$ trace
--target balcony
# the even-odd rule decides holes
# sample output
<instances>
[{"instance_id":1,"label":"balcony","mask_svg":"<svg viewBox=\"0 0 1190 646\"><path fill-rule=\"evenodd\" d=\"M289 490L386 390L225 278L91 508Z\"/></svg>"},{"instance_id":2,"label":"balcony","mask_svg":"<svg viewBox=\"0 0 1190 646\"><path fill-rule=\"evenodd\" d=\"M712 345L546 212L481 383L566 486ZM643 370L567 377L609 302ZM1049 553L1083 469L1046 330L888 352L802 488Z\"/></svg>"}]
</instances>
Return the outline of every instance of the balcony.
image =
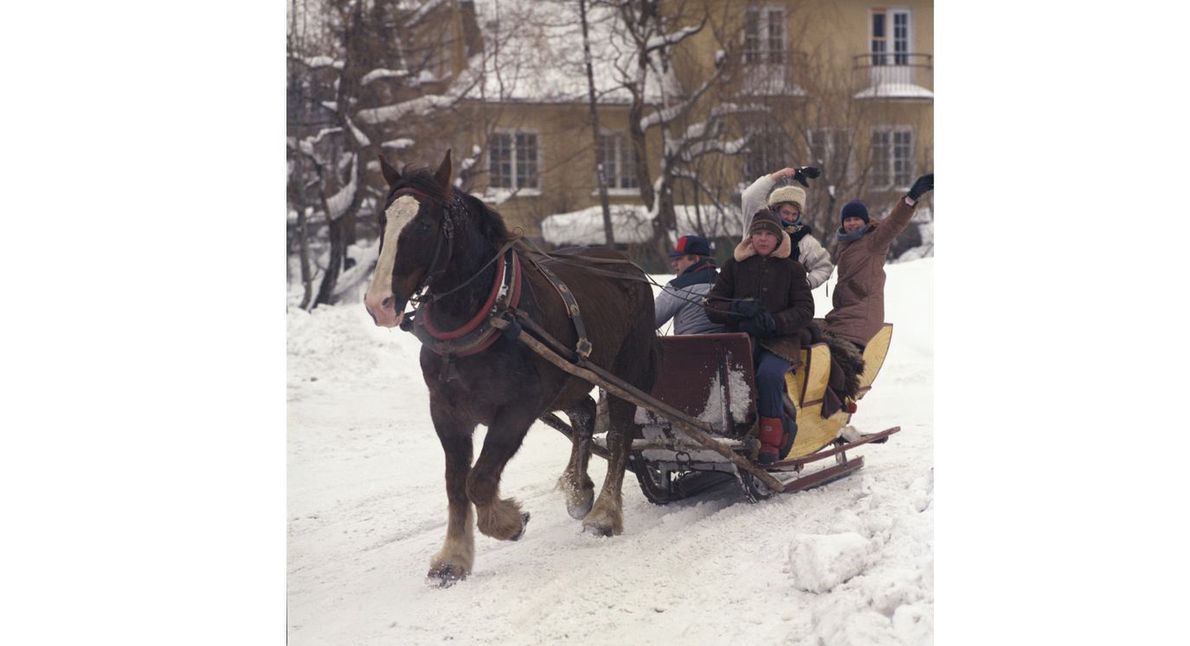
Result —
<instances>
[{"instance_id":1,"label":"balcony","mask_svg":"<svg viewBox=\"0 0 1190 646\"><path fill-rule=\"evenodd\" d=\"M804 89L808 58L803 52L783 51L777 58L782 62L773 62L767 53L765 59L741 62L742 90L744 94L756 96L803 96L807 93Z\"/></svg>"},{"instance_id":2,"label":"balcony","mask_svg":"<svg viewBox=\"0 0 1190 646\"><path fill-rule=\"evenodd\" d=\"M855 96L856 99L911 99L933 101L933 77L932 54L882 53L880 54L864 54L853 57L853 69L857 87L862 88Z\"/></svg>"}]
</instances>

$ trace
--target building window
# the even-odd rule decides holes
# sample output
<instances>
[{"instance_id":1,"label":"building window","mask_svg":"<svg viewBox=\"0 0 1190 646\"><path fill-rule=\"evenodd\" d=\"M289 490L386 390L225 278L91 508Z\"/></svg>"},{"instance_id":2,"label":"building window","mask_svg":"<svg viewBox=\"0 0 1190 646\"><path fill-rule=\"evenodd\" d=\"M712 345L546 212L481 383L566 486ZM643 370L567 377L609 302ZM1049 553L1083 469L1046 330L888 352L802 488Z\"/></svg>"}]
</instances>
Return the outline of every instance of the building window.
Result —
<instances>
[{"instance_id":1,"label":"building window","mask_svg":"<svg viewBox=\"0 0 1190 646\"><path fill-rule=\"evenodd\" d=\"M770 63L781 64L785 62L785 16L784 9L779 7L752 7L747 9L745 17L744 57L745 63Z\"/></svg>"},{"instance_id":2,"label":"building window","mask_svg":"<svg viewBox=\"0 0 1190 646\"><path fill-rule=\"evenodd\" d=\"M908 128L884 128L873 131L871 144L872 178L873 188L897 188L908 187L912 179L913 165L913 153L912 130Z\"/></svg>"},{"instance_id":3,"label":"building window","mask_svg":"<svg viewBox=\"0 0 1190 646\"><path fill-rule=\"evenodd\" d=\"M539 188L539 178L538 174L539 158L538 137L536 133L517 131L515 132L500 132L493 134L489 147L489 187L512 190L530 188Z\"/></svg>"},{"instance_id":4,"label":"building window","mask_svg":"<svg viewBox=\"0 0 1190 646\"><path fill-rule=\"evenodd\" d=\"M627 136L621 133L599 135L597 155L603 166L609 189L637 189L639 185L637 177L637 167L631 144Z\"/></svg>"},{"instance_id":5,"label":"building window","mask_svg":"<svg viewBox=\"0 0 1190 646\"><path fill-rule=\"evenodd\" d=\"M779 130L767 129L759 129L751 132L745 157L744 171L746 180L750 183L762 175L770 173L787 166L792 166L792 140L787 134Z\"/></svg>"},{"instance_id":6,"label":"building window","mask_svg":"<svg viewBox=\"0 0 1190 646\"><path fill-rule=\"evenodd\" d=\"M908 65L910 36L909 32L910 12L905 10L873 9L871 15L871 48L872 66L900 65Z\"/></svg>"},{"instance_id":7,"label":"building window","mask_svg":"<svg viewBox=\"0 0 1190 646\"><path fill-rule=\"evenodd\" d=\"M807 138L810 150L810 163L819 166L831 178L842 179L848 167L847 162L850 148L847 131L835 128L821 128L812 130L807 133Z\"/></svg>"}]
</instances>

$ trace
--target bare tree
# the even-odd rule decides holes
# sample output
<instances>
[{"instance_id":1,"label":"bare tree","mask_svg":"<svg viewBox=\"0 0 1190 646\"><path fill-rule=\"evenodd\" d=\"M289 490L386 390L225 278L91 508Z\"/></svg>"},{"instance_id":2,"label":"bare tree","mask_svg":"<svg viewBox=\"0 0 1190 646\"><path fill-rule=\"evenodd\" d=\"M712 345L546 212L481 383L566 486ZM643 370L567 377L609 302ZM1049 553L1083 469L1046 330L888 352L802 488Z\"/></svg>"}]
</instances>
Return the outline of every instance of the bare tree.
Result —
<instances>
[{"instance_id":1,"label":"bare tree","mask_svg":"<svg viewBox=\"0 0 1190 646\"><path fill-rule=\"evenodd\" d=\"M742 146L740 140L724 141L728 115L738 110L735 104L721 102L723 89L730 83L732 66L723 64L730 60L736 47L732 38L723 39L720 27L726 14L714 16L711 2L663 2L659 0L597 0L599 4L618 10L631 55L617 65L617 78L630 95L629 131L635 157L641 200L651 211L653 231L651 244L657 254L664 254L677 227L674 192L681 182L690 182L695 197L705 194L721 207L720 192L706 184L699 167L707 156L737 154ZM707 50L683 46L699 35L709 35L717 46L710 61L693 60L693 52ZM655 179L649 165L648 132L656 130L661 145L659 170Z\"/></svg>"},{"instance_id":2,"label":"bare tree","mask_svg":"<svg viewBox=\"0 0 1190 646\"><path fill-rule=\"evenodd\" d=\"M335 302L346 290L366 278L375 258L363 258L361 267L346 252L356 238L356 224L362 218L374 223L383 195L380 182L369 174L378 156L388 151L413 148L421 140L440 149L450 146L448 131L438 123L444 114L453 114L480 77L454 54L466 57L473 52L453 38L443 39L440 26L453 24L455 4L440 1L414 5L396 0L325 0L315 8L319 31L296 38L298 20L291 16L289 45L290 75L290 102L287 147L291 161L289 184L290 211L301 219L312 213L324 216L316 237L325 243L327 256L317 294L310 306ZM479 151L464 156L459 181L470 181ZM297 0L291 0L291 12L298 14Z\"/></svg>"}]
</instances>

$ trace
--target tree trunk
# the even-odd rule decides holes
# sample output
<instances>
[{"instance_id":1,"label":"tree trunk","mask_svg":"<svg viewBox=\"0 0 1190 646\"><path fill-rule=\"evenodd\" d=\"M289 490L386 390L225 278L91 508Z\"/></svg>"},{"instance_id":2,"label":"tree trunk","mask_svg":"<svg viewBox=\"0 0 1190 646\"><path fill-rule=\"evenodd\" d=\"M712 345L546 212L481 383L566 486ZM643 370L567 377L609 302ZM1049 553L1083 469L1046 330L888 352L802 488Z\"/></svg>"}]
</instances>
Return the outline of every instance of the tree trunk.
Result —
<instances>
[{"instance_id":1,"label":"tree trunk","mask_svg":"<svg viewBox=\"0 0 1190 646\"><path fill-rule=\"evenodd\" d=\"M582 29L584 54L588 86L589 107L591 118L594 148L596 152L595 166L604 226L606 246L611 249L615 243L607 190L607 180L603 162L599 154L600 149L599 142L600 131L596 100L591 53L590 49L587 17L586 0L580 0L580 16Z\"/></svg>"},{"instance_id":2,"label":"tree trunk","mask_svg":"<svg viewBox=\"0 0 1190 646\"><path fill-rule=\"evenodd\" d=\"M309 264L309 245L307 231L307 222L305 208L298 211L297 231L299 246L299 258L301 279L303 286L303 297L299 307L304 310L310 309L312 293L312 279Z\"/></svg>"},{"instance_id":3,"label":"tree trunk","mask_svg":"<svg viewBox=\"0 0 1190 646\"><path fill-rule=\"evenodd\" d=\"M333 296L336 284L342 269L346 246L345 242L344 229L345 217L341 217L333 219L328 219L328 232L330 244L330 255L326 270L323 276L315 304L334 304Z\"/></svg>"}]
</instances>

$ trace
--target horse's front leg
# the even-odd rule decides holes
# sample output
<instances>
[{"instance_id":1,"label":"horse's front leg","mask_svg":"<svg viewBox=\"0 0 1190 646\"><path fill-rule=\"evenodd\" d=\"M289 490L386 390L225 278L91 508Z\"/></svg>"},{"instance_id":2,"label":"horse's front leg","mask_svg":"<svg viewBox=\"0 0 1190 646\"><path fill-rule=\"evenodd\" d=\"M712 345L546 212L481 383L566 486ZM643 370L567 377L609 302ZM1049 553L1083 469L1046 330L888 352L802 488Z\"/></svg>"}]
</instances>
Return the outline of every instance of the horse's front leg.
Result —
<instances>
[{"instance_id":1,"label":"horse's front leg","mask_svg":"<svg viewBox=\"0 0 1190 646\"><path fill-rule=\"evenodd\" d=\"M622 508L622 485L632 441L632 422L635 408L633 404L609 395L610 427L607 435L610 454L605 481L598 498L590 512L583 519L583 527L586 532L601 536L620 535L623 531Z\"/></svg>"},{"instance_id":2,"label":"horse's front leg","mask_svg":"<svg viewBox=\"0 0 1190 646\"><path fill-rule=\"evenodd\" d=\"M473 449L472 437L474 425L453 419L449 414L438 412L442 408L431 403L432 418L445 454L445 477L448 502L448 515L447 534L442 549L432 558L427 580L445 587L465 578L472 570L474 562L474 536L472 512L466 489L467 479L470 471Z\"/></svg>"},{"instance_id":3,"label":"horse's front leg","mask_svg":"<svg viewBox=\"0 0 1190 646\"><path fill-rule=\"evenodd\" d=\"M467 495L476 508L477 526L484 534L500 540L516 540L521 538L530 514L521 512L520 504L515 499L500 499L499 494L499 484L503 469L519 448L530 426L537 416L533 403L522 401L519 405L506 407L496 415L488 430L481 453L467 479Z\"/></svg>"},{"instance_id":4,"label":"horse's front leg","mask_svg":"<svg viewBox=\"0 0 1190 646\"><path fill-rule=\"evenodd\" d=\"M572 450L568 464L557 484L565 496L568 513L575 519L582 519L591 510L594 497L594 485L588 474L588 465L591 452L591 445L596 409L596 402L588 396L572 408L565 411L570 419L574 434L572 441Z\"/></svg>"}]
</instances>

